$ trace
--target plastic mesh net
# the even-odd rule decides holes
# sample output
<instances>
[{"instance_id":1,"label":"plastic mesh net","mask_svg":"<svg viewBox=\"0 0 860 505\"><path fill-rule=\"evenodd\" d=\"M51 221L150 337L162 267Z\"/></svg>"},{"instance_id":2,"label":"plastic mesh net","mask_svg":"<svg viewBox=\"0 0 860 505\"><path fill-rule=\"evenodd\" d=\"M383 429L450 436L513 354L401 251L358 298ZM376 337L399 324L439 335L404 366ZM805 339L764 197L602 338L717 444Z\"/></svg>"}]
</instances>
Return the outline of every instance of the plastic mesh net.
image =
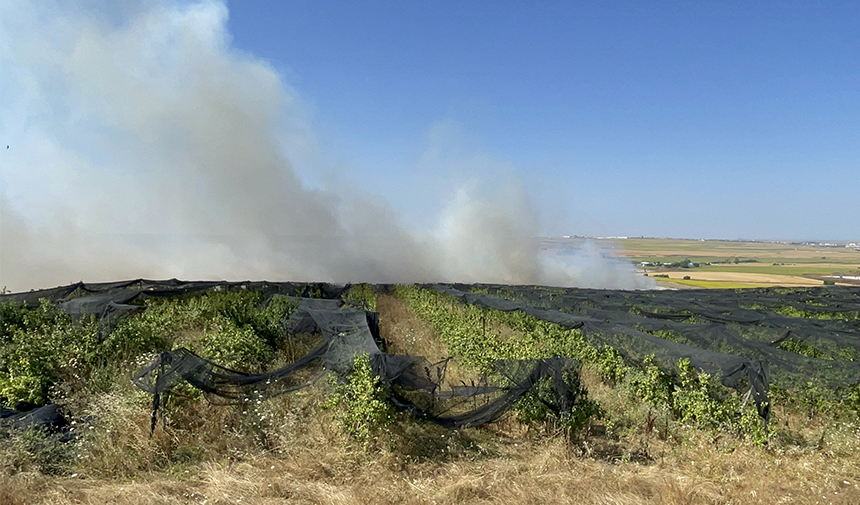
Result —
<instances>
[{"instance_id":1,"label":"plastic mesh net","mask_svg":"<svg viewBox=\"0 0 860 505\"><path fill-rule=\"evenodd\" d=\"M787 389L806 386L809 382L833 389L860 384L860 288L832 286L818 288L663 291L628 291L521 286L448 284L427 286L466 303L502 311L521 311L538 319L581 330L590 344L611 346L635 362L651 354L666 369L686 357L696 369L710 373L728 387L749 387L763 418L768 419L767 392L771 383ZM309 384L295 373L303 368L347 374L355 356L367 352L377 373L400 406L418 416L448 426L473 426L494 420L525 394L534 394L536 384L553 383L556 408L569 409L574 396L560 377L579 366L571 359L505 361L496 363L492 381L484 377L476 383L445 386L446 361L432 363L423 357L386 354L379 346L377 314L347 307L339 298L347 287L321 283L211 282L158 281L139 279L122 282L72 285L26 293L0 295L0 302L15 302L35 306L43 297L55 302L74 317L93 313L109 326L142 308L132 303L141 297L166 297L211 290L255 289L267 296L286 295L301 304L284 327L291 333L320 332L320 343L301 358L283 368L263 374L250 374L225 368L183 349L163 353L133 379L136 385L153 394L157 407L158 397L184 380L203 391L215 403L239 402L251 397L272 397Z\"/></svg>"}]
</instances>

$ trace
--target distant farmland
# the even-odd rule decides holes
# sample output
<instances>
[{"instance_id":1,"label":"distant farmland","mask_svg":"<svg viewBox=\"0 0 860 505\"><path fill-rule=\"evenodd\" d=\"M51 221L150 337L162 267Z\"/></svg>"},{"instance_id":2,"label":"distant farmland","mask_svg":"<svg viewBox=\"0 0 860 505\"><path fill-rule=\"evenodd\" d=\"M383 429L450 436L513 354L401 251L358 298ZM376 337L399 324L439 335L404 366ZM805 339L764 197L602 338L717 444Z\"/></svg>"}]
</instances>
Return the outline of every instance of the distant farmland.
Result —
<instances>
[{"instance_id":1,"label":"distant farmland","mask_svg":"<svg viewBox=\"0 0 860 505\"><path fill-rule=\"evenodd\" d=\"M855 248L761 242L635 238L622 239L598 239L593 241L619 257L628 258L636 264L649 263L654 266L639 267L645 275L656 276L659 285L682 288L733 288L783 286L816 286L831 281L838 285L860 285L860 252ZM544 245L551 247L578 247L585 239L556 239L544 241ZM689 262L699 266L682 268L677 264Z\"/></svg>"}]
</instances>

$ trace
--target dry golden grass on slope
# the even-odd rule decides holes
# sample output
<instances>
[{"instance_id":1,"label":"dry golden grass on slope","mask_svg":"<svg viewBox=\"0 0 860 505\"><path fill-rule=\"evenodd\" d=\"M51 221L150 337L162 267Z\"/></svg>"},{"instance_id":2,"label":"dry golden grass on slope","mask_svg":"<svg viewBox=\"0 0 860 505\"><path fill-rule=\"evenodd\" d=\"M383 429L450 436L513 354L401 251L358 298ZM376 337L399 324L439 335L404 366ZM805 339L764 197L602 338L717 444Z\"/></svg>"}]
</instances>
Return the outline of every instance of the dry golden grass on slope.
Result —
<instances>
[{"instance_id":1,"label":"dry golden grass on slope","mask_svg":"<svg viewBox=\"0 0 860 505\"><path fill-rule=\"evenodd\" d=\"M672 423L661 433L664 420L658 416L650 434L644 428L650 411L646 405L631 404L623 393L601 383L589 369L582 375L592 398L598 398L607 409L627 409L619 427L604 435L598 425L588 437L572 444L560 438L540 438L524 431L494 427L453 431L411 421L401 422L369 452L349 446L333 428L326 413L317 408L325 393L314 387L266 402L252 415L237 407L215 407L198 400L176 398L167 406L167 429L162 426L149 438L149 399L122 380L109 395L86 397L93 420L79 457L62 477L42 475L31 465L11 465L12 450L0 448L0 504L273 504L277 503L396 504L584 503L607 504L860 504L860 433L855 425L829 426L777 410L778 423L789 422L791 430L776 432L769 448L761 449L725 434L697 431ZM393 351L442 357L447 353L435 334L396 299L380 296L381 330Z\"/></svg>"},{"instance_id":2,"label":"dry golden grass on slope","mask_svg":"<svg viewBox=\"0 0 860 505\"><path fill-rule=\"evenodd\" d=\"M495 455L484 458L404 464L391 454L364 454L346 451L341 444L324 445L286 457L260 455L245 462L206 462L179 476L148 471L133 479L103 480L76 478L51 478L27 473L0 477L0 503L48 503L52 504L95 503L139 504L158 503L197 503L220 504L251 503L427 504L552 503L659 504L821 503L856 504L860 499L856 486L858 472L824 456L778 457L761 450L741 448L731 453L721 453L700 445L679 449L653 464L629 463L614 464L575 455L560 439L545 443L509 442Z\"/></svg>"}]
</instances>

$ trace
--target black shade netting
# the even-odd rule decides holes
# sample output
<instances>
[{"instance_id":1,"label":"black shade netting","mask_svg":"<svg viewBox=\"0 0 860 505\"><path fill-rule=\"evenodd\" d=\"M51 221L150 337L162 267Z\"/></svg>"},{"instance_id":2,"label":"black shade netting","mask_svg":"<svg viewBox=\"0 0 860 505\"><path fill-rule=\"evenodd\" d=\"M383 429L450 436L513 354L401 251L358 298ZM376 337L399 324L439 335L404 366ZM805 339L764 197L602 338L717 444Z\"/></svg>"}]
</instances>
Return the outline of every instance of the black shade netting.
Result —
<instances>
[{"instance_id":1,"label":"black shade netting","mask_svg":"<svg viewBox=\"0 0 860 505\"><path fill-rule=\"evenodd\" d=\"M550 381L553 385L549 399L543 401L558 413L571 409L575 403L571 391L562 378L563 374L575 373L577 384L579 368L575 360L559 358L542 360L509 360L496 362L492 380L485 376L469 383L446 385L447 360L431 364L425 357L389 354L381 351L376 343L379 335L374 335L378 322L376 314L311 299L295 298L300 304L293 317L298 320L310 317L313 324L305 322L303 328L319 331L321 342L303 357L284 367L267 373L253 374L227 369L184 348L162 353L148 366L131 379L139 388L153 395L153 429L157 420L156 413L162 401L161 396L184 381L203 392L208 400L217 404L228 404L262 400L292 391L310 384L325 370L344 377L350 373L356 356L367 355L370 359L374 372L389 390L396 405L419 418L449 427L471 427L494 421L510 409L519 399L533 391L541 381ZM296 373L308 369L312 371L310 376Z\"/></svg>"},{"instance_id":2,"label":"black shade netting","mask_svg":"<svg viewBox=\"0 0 860 505\"><path fill-rule=\"evenodd\" d=\"M456 285L427 286L467 303L502 311L520 310L538 319L581 330L592 345L609 345L635 361L652 354L665 369L672 369L680 358L688 358L693 366L712 375L729 387L749 387L763 417L768 415L767 392L771 382L785 389L803 388L810 384L836 389L860 384L860 288L837 286L814 288L764 288L739 290L631 291L542 287L538 286Z\"/></svg>"},{"instance_id":3,"label":"black shade netting","mask_svg":"<svg viewBox=\"0 0 860 505\"><path fill-rule=\"evenodd\" d=\"M636 362L651 354L663 368L672 369L682 357L688 359L695 368L711 374L728 387L749 388L763 417L768 417L767 394L770 383L788 389L805 387L809 383L834 389L860 384L860 288L833 286L817 288L660 291L631 291L523 286L449 284L430 286L463 302L502 311L521 311L535 318L582 331L588 342L596 346L609 345ZM73 318L92 313L108 326L142 309L141 298L152 297L195 296L206 291L253 290L263 293L268 301L274 295L288 296L301 304L284 326L290 334L319 332L320 342L310 353L284 368L264 374L252 374L226 369L182 349L165 353L134 379L137 385L153 394L164 392L186 380L217 402L238 402L252 394L277 395L308 383L295 377L296 371L310 367L345 374L356 354L366 353L371 356L375 372L394 390L426 398L410 402L428 418L460 416L433 407L434 402L456 401L486 413L492 410L488 405L516 389L499 370L491 380L483 376L473 383L448 384L445 379L446 362L432 363L422 357L390 355L380 350L377 314L349 309L339 297L349 287L321 283L136 280L106 283L82 283L25 293L0 295L0 302L37 306L43 298L59 304Z\"/></svg>"},{"instance_id":4,"label":"black shade netting","mask_svg":"<svg viewBox=\"0 0 860 505\"><path fill-rule=\"evenodd\" d=\"M221 281L184 281L175 279L163 280L136 279L127 281L96 283L79 283L47 289L0 295L0 303L15 303L33 307L37 307L42 299L61 304L68 313L73 315L86 313L99 315L105 304L112 302L122 304L130 303L140 297L173 297L209 291L225 291L246 290L260 292L266 299L275 294L319 300L323 303L344 303L336 299L351 286L320 283L250 281L233 282ZM75 303L65 304L77 300Z\"/></svg>"},{"instance_id":5,"label":"black shade netting","mask_svg":"<svg viewBox=\"0 0 860 505\"><path fill-rule=\"evenodd\" d=\"M522 399L529 397L551 412L557 418L562 418L573 410L581 396L579 381L580 364L575 359L557 358L495 361L491 379L484 378L475 383L465 384L431 392L428 399L425 391L411 388L401 380L391 380L392 395L397 404L417 417L449 428L474 427L493 422L512 409ZM416 399L416 392L425 393L422 398Z\"/></svg>"}]
</instances>

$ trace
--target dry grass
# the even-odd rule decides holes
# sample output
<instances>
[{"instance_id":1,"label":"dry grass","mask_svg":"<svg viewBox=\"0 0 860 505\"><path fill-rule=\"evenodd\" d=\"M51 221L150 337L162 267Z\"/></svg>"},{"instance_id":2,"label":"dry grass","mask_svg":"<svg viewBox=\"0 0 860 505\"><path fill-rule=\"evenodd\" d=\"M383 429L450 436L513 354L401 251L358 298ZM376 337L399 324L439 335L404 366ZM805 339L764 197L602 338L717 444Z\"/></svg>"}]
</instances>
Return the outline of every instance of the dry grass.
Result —
<instances>
[{"instance_id":1,"label":"dry grass","mask_svg":"<svg viewBox=\"0 0 860 505\"><path fill-rule=\"evenodd\" d=\"M377 299L377 309L380 314L380 335L388 345L388 352L396 354L407 354L426 357L430 362L437 362L451 357L446 346L430 326L419 318L401 301L391 295L379 295ZM478 378L473 372L461 369L456 360L452 360L447 363L444 385L467 383Z\"/></svg>"},{"instance_id":2,"label":"dry grass","mask_svg":"<svg viewBox=\"0 0 860 505\"><path fill-rule=\"evenodd\" d=\"M414 315L407 306L395 297L388 295L379 295L377 299L377 309L380 314L380 335L387 343L389 352L399 354L407 353L426 357L432 361L443 359L449 356L446 346L440 340L431 327Z\"/></svg>"},{"instance_id":3,"label":"dry grass","mask_svg":"<svg viewBox=\"0 0 860 505\"><path fill-rule=\"evenodd\" d=\"M825 455L781 456L745 446L729 453L709 448L705 440L692 447L677 447L660 461L648 463L611 463L577 455L559 439L543 443L522 441L504 443L499 454L482 458L473 457L441 463L404 464L390 454L351 453L339 445L324 445L284 457L261 455L247 462L205 462L189 470L189 474L171 475L160 472L145 472L132 479L97 480L79 477L51 478L28 473L0 477L0 503L115 503L119 504L174 503L234 504L239 503L339 503L343 504L390 503L440 504L537 503L673 504L784 503L810 504L819 503L858 504L858 469Z\"/></svg>"},{"instance_id":4,"label":"dry grass","mask_svg":"<svg viewBox=\"0 0 860 505\"><path fill-rule=\"evenodd\" d=\"M332 428L327 414L316 408L324 393L312 387L264 403L252 413L237 407L212 407L198 400L174 399L167 409L167 426L149 437L149 399L122 380L111 394L78 397L92 416L80 455L61 476L44 475L33 468L11 468L3 459L11 454L0 445L0 504L270 504L278 503L397 504L584 503L607 504L853 504L860 503L860 433L856 424L827 425L777 410L776 433L769 448L760 449L726 434L698 431L672 424L661 434L664 419L659 417L652 433L644 430L648 406L631 404L622 392L602 384L590 370L584 370L583 380L606 409L623 412L609 435L598 425L586 439L572 445L559 438L541 438L525 431L500 433L498 429L447 430L405 420L370 453L351 447ZM397 300L384 296L379 299L382 333L393 351L434 356L447 355L436 335ZM397 442L396 450L386 448L389 441Z\"/></svg>"},{"instance_id":5,"label":"dry grass","mask_svg":"<svg viewBox=\"0 0 860 505\"><path fill-rule=\"evenodd\" d=\"M664 272L673 280L680 280L689 275L693 280L704 281L712 281L768 285L787 286L791 287L816 286L821 286L822 284L820 280L790 275L767 274L740 272L704 271L694 270Z\"/></svg>"}]
</instances>

